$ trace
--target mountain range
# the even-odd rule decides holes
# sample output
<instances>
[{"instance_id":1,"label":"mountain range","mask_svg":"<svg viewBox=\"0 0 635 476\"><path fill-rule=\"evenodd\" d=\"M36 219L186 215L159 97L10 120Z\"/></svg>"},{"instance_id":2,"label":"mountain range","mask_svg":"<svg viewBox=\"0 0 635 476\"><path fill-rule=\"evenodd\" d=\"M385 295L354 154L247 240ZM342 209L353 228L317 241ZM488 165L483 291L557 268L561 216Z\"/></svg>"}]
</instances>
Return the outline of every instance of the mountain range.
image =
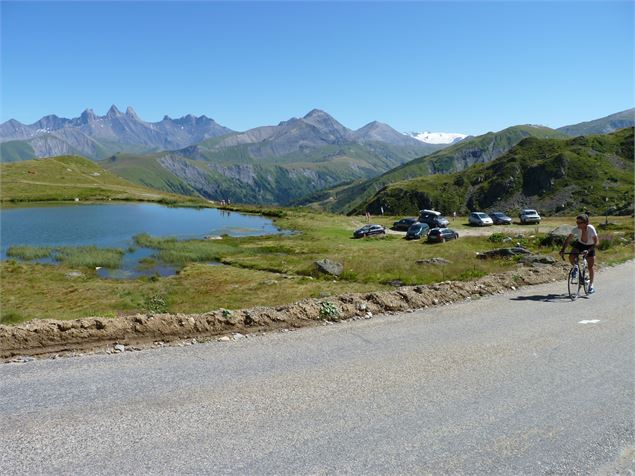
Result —
<instances>
[{"instance_id":1,"label":"mountain range","mask_svg":"<svg viewBox=\"0 0 635 476\"><path fill-rule=\"evenodd\" d=\"M307 194L348 181L375 176L413 159L440 149L443 145L425 144L399 132L385 124L375 121L357 130L350 130L323 111L315 109L301 118L292 118L275 126L266 126L210 139L182 149L145 155L131 154L115 154L103 165L123 177L141 184L173 192L194 194L210 199L257 203L270 203L287 204Z\"/></svg>"},{"instance_id":2,"label":"mountain range","mask_svg":"<svg viewBox=\"0 0 635 476\"><path fill-rule=\"evenodd\" d=\"M198 116L189 115L176 119L165 116L161 121L153 123L141 120L134 110L129 106L124 114L113 105L104 116L97 116L92 109L87 109L77 118L69 119L51 115L46 116L31 125L26 125L12 119L0 125L0 141L2 145L2 161L7 162L32 158L72 154L81 155L95 160L105 158L117 152L145 152L177 149L197 143L209 138L234 133L231 129L222 126L206 116Z\"/></svg>"},{"instance_id":3,"label":"mountain range","mask_svg":"<svg viewBox=\"0 0 635 476\"><path fill-rule=\"evenodd\" d=\"M105 158L117 153L143 153L180 150L217 137L228 136L225 140L218 143L203 145L216 151L238 147L247 148L248 155L254 159L270 156L278 156L301 150L314 149L323 145L354 143L360 144L378 142L408 148L420 155L439 149L444 145L428 144L396 131L388 125L374 121L356 131L348 129L324 112L315 109L302 118L292 118L277 125L259 127L243 132L234 131L217 123L208 117L189 115L176 119L166 116L159 122L144 122L130 106L123 114L114 104L103 117L96 115L92 109L87 109L78 117L70 119L49 115L28 126L13 119L0 124L0 142L2 146L2 161L6 162L74 153L96 160ZM412 153L407 151L406 156L412 158Z\"/></svg>"},{"instance_id":4,"label":"mountain range","mask_svg":"<svg viewBox=\"0 0 635 476\"><path fill-rule=\"evenodd\" d=\"M206 116L189 116L152 123L142 121L130 106L124 114L113 105L105 116L97 116L89 108L77 118L67 119L48 115L30 126L11 120L0 125L0 152L2 161L14 161L49 155L74 154L101 160L102 165L125 179L161 190L219 200L272 204L311 204L339 212L348 212L367 202L377 191L392 183L425 175L446 174L464 170L476 164L489 162L503 155L525 138L564 138L584 132L609 132L620 126L634 124L633 109L595 120L554 130L543 126L517 126L475 137L441 133L429 135L427 140L445 143L430 144L397 131L388 125L374 121L357 130L348 129L324 111L315 109L299 119L295 117L277 124L238 132L222 126Z\"/></svg>"}]
</instances>

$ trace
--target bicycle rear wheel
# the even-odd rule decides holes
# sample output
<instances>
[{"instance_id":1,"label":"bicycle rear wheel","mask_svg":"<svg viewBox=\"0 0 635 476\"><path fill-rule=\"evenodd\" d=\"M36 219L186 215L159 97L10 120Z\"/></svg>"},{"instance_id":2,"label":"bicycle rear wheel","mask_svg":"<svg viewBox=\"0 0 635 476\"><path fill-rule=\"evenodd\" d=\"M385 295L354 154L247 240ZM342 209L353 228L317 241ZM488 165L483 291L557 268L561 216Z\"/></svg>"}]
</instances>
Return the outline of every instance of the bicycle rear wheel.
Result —
<instances>
[{"instance_id":1,"label":"bicycle rear wheel","mask_svg":"<svg viewBox=\"0 0 635 476\"><path fill-rule=\"evenodd\" d=\"M579 284L580 282L579 286L582 287L586 295L589 295L589 284L588 271L586 267L583 267L581 270L579 280L580 278Z\"/></svg>"}]
</instances>

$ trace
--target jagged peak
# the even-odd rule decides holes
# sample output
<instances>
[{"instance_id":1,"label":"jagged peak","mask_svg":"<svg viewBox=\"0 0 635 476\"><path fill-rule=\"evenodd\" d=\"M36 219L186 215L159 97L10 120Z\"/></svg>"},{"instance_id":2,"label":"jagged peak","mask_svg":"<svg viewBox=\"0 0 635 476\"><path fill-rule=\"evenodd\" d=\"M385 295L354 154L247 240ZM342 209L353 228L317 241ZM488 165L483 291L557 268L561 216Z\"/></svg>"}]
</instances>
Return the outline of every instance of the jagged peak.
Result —
<instances>
[{"instance_id":1,"label":"jagged peak","mask_svg":"<svg viewBox=\"0 0 635 476\"><path fill-rule=\"evenodd\" d=\"M130 106L128 106L126 110L125 115L131 118L138 120L140 119L135 110Z\"/></svg>"},{"instance_id":2,"label":"jagged peak","mask_svg":"<svg viewBox=\"0 0 635 476\"><path fill-rule=\"evenodd\" d=\"M106 115L106 117L110 117L108 118L120 116L122 115L121 111L119 111L117 107L113 104L108 111Z\"/></svg>"},{"instance_id":3,"label":"jagged peak","mask_svg":"<svg viewBox=\"0 0 635 476\"><path fill-rule=\"evenodd\" d=\"M92 108L86 108L82 113L80 117L84 122L94 121L97 117Z\"/></svg>"}]
</instances>

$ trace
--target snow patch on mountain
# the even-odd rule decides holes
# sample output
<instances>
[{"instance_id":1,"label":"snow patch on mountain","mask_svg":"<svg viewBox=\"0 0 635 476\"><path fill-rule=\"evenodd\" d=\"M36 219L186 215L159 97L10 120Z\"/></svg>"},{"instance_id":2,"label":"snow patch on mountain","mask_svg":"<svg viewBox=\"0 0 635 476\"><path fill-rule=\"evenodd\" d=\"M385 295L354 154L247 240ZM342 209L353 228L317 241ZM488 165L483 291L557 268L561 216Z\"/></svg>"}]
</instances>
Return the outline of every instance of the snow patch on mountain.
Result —
<instances>
[{"instance_id":1,"label":"snow patch on mountain","mask_svg":"<svg viewBox=\"0 0 635 476\"><path fill-rule=\"evenodd\" d=\"M410 136L422 142L430 144L452 144L460 141L464 139L468 135L457 133L435 132L410 132L405 134Z\"/></svg>"}]
</instances>

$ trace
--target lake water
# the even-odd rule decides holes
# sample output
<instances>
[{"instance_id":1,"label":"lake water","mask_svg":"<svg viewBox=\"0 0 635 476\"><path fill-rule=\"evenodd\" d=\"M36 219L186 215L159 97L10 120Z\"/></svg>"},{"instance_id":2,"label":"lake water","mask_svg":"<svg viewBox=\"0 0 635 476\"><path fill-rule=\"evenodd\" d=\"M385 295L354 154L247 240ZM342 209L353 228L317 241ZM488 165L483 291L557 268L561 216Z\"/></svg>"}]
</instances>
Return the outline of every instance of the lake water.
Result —
<instances>
[{"instance_id":1,"label":"lake water","mask_svg":"<svg viewBox=\"0 0 635 476\"><path fill-rule=\"evenodd\" d=\"M7 209L0 209L0 259L5 259L8 247L17 245L54 247L59 246L81 246L94 245L99 247L125 249L135 246L132 236L143 233L159 237L175 237L179 239L202 239L207 236L229 235L234 236L253 236L282 233L268 218L255 215L247 215L215 209L173 208L154 204L133 203L129 204L105 204L49 206ZM160 266L147 270L136 270L138 260L151 255L155 251L137 248L134 252L125 253L121 270L104 270L99 274L105 277L127 278L145 274L173 274L176 270L169 266Z\"/></svg>"}]
</instances>

